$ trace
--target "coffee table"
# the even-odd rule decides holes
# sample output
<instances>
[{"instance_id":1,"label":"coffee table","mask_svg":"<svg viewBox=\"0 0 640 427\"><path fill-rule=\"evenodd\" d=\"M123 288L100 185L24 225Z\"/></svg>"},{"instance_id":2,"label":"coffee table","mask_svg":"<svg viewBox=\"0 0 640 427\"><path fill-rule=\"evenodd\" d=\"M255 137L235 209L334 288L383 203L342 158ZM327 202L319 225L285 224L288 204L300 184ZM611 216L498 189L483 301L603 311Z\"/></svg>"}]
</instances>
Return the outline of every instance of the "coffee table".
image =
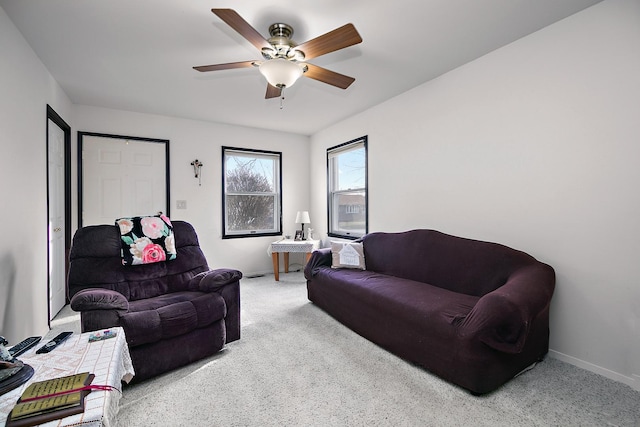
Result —
<instances>
[{"instance_id":1,"label":"coffee table","mask_svg":"<svg viewBox=\"0 0 640 427\"><path fill-rule=\"evenodd\" d=\"M57 427L77 425L96 427L111 427L117 425L116 419L122 387L121 382L129 382L135 375L123 328L109 328L117 333L117 337L88 343L90 333L74 334L48 354L35 354L35 351L49 340L45 340L17 358L34 368L35 372L32 378L20 387L0 396L0 426L4 425L8 416L16 402L28 385L34 382L84 372L96 374L92 384L113 386L118 390L106 391L94 390L86 396L84 413L49 422L41 425L48 427Z\"/></svg>"}]
</instances>

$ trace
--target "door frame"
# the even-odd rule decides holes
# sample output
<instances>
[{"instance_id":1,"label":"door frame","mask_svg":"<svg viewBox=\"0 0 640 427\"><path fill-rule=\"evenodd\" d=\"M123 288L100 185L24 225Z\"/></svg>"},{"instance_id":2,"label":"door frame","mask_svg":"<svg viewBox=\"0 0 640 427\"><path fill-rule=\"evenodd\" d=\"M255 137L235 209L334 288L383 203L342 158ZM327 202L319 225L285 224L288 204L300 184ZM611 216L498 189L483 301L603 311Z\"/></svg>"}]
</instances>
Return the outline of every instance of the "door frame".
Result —
<instances>
[{"instance_id":1,"label":"door frame","mask_svg":"<svg viewBox=\"0 0 640 427\"><path fill-rule=\"evenodd\" d=\"M46 175L47 197L47 221L46 219L47 233L47 290L46 294L48 315L48 326L51 327L51 312L49 299L50 291L50 263L51 257L49 245L49 211L50 207L49 180L49 122L51 121L63 131L64 135L64 206L65 213L64 215L65 231L64 239L65 255L65 277L67 277L68 269L68 262L71 243L71 139L71 128L59 114L47 103L46 134ZM65 282L66 304L69 300L68 290Z\"/></svg>"},{"instance_id":2,"label":"door frame","mask_svg":"<svg viewBox=\"0 0 640 427\"><path fill-rule=\"evenodd\" d=\"M169 140L165 139L150 138L118 135L82 131L78 131L77 137L78 143L77 164L78 174L77 172L78 202L78 228L82 228L83 212L83 140L84 136L100 137L117 139L165 144L165 175L166 205L163 213L170 218L170 171L169 148Z\"/></svg>"}]
</instances>

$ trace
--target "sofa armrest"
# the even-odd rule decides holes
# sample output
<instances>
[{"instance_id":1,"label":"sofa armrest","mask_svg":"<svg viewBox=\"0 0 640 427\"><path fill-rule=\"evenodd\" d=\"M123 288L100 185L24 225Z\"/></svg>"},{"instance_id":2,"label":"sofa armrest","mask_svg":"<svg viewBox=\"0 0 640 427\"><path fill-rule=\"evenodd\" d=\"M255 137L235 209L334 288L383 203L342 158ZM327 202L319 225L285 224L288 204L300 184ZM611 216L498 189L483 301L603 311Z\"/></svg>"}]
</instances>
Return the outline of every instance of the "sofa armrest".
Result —
<instances>
[{"instance_id":1,"label":"sofa armrest","mask_svg":"<svg viewBox=\"0 0 640 427\"><path fill-rule=\"evenodd\" d=\"M317 250L313 252L305 267L304 271L304 275L307 280L311 280L316 273L318 268L324 266L331 267L332 263L332 257L330 248L323 248Z\"/></svg>"},{"instance_id":2,"label":"sofa armrest","mask_svg":"<svg viewBox=\"0 0 640 427\"><path fill-rule=\"evenodd\" d=\"M127 311L129 308L129 303L124 295L116 291L100 288L88 288L76 293L72 298L70 303L72 310L80 312L94 310L122 310Z\"/></svg>"},{"instance_id":3,"label":"sofa armrest","mask_svg":"<svg viewBox=\"0 0 640 427\"><path fill-rule=\"evenodd\" d=\"M552 267L542 263L538 263L523 268L514 272L503 286L481 297L467 317L463 320L459 326L458 334L462 337L476 337L485 344L499 351L512 354L520 353L523 349L526 342L531 325L540 314L548 310L555 285L555 273Z\"/></svg>"},{"instance_id":4,"label":"sofa armrest","mask_svg":"<svg viewBox=\"0 0 640 427\"><path fill-rule=\"evenodd\" d=\"M232 269L216 269L203 272L198 274L191 279L188 285L189 289L202 291L203 292L214 292L227 285L239 281L243 276L240 271Z\"/></svg>"}]
</instances>

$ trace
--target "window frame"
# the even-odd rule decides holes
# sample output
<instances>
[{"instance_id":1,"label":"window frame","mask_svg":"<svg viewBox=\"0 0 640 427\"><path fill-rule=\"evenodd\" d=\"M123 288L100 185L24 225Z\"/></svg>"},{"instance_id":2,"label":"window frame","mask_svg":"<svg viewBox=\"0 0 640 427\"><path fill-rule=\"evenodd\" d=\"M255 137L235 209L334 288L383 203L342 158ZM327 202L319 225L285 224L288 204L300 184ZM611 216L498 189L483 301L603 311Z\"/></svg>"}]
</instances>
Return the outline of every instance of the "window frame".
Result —
<instances>
[{"instance_id":1,"label":"window frame","mask_svg":"<svg viewBox=\"0 0 640 427\"><path fill-rule=\"evenodd\" d=\"M282 235L282 152L254 149L226 146L222 146L222 239L228 239L254 237L275 236ZM250 157L254 156L258 158L273 157L277 170L274 174L274 184L276 188L274 192L266 193L231 193L231 195L241 195L245 194L266 195L264 194L274 195L276 199L274 203L274 229L264 230L255 230L247 232L249 230L244 230L237 232L227 230L227 195L227 173L226 155L231 152L236 152Z\"/></svg>"},{"instance_id":2,"label":"window frame","mask_svg":"<svg viewBox=\"0 0 640 427\"><path fill-rule=\"evenodd\" d=\"M327 224L328 236L331 237L353 240L358 239L367 234L369 230L368 210L368 135L363 136L327 149ZM333 229L333 216L334 208L333 203L334 195L340 193L346 193L363 190L365 199L364 208L365 209L364 216L365 225L363 234L358 233L354 234L341 230ZM341 152L344 153L360 148L359 146L363 147L365 156L364 161L365 170L364 175L364 187L360 187L355 189L341 190L333 190L335 170L333 171L331 159L338 156Z\"/></svg>"}]
</instances>

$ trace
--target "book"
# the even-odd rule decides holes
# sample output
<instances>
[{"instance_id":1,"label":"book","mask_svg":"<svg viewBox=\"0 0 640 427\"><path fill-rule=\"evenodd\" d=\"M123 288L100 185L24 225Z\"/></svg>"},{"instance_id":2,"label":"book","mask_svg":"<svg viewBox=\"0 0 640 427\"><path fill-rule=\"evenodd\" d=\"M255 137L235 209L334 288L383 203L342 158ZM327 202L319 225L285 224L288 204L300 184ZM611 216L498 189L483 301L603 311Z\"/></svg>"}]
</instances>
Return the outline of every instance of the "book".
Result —
<instances>
[{"instance_id":1,"label":"book","mask_svg":"<svg viewBox=\"0 0 640 427\"><path fill-rule=\"evenodd\" d=\"M88 372L31 383L24 391L8 417L5 427L25 427L32 426L84 412L85 397L90 391L89 387L95 376Z\"/></svg>"}]
</instances>

